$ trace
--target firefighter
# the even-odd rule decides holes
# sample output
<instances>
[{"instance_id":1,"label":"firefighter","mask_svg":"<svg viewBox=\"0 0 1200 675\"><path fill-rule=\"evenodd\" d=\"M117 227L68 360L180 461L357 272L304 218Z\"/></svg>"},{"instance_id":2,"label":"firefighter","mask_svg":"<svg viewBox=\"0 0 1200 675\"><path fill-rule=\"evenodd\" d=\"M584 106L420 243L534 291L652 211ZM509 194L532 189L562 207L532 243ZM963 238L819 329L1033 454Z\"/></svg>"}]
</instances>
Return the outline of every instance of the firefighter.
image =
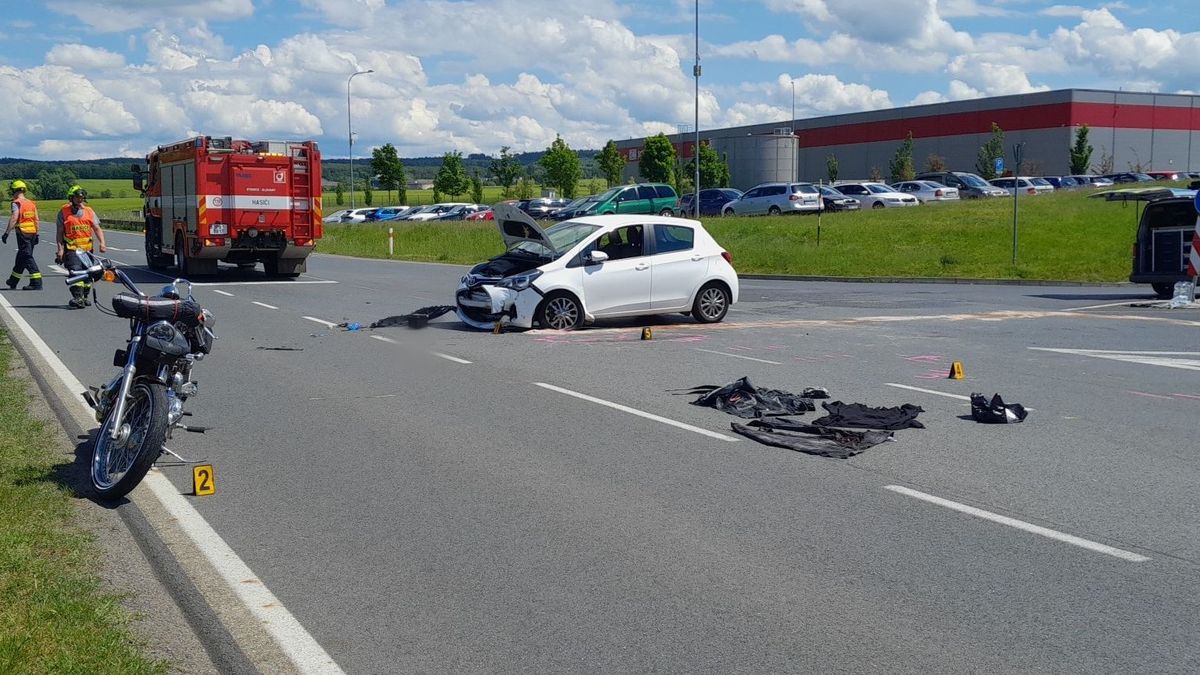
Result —
<instances>
[{"instance_id":1,"label":"firefighter","mask_svg":"<svg viewBox=\"0 0 1200 675\"><path fill-rule=\"evenodd\" d=\"M56 262L60 262L70 272L84 271L88 266L78 254L83 251L91 252L93 248L93 235L98 244L100 253L106 252L104 233L100 227L100 220L92 209L85 204L87 193L80 185L74 185L69 188L67 195L68 203L63 205L57 217L57 253ZM91 286L90 281L85 279L70 286L72 298L69 302L71 308L82 308L91 304L88 296Z\"/></svg>"},{"instance_id":2,"label":"firefighter","mask_svg":"<svg viewBox=\"0 0 1200 675\"><path fill-rule=\"evenodd\" d=\"M26 270L29 272L29 283L22 290L42 290L42 275L34 258L33 250L39 239L38 234L39 216L36 203L26 196L27 186L23 180L13 180L10 184L12 199L11 215L6 229L0 237L0 243L6 244L11 231L16 230L17 242L17 253L12 272L6 283L11 290L16 288Z\"/></svg>"}]
</instances>

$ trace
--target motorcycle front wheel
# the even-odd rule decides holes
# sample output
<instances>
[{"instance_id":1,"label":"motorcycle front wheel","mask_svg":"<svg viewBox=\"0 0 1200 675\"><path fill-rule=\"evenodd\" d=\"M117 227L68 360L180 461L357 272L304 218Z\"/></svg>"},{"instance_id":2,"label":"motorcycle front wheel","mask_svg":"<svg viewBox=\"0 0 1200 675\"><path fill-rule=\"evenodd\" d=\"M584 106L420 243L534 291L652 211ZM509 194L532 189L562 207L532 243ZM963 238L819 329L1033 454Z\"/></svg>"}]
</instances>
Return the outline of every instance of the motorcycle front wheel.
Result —
<instances>
[{"instance_id":1,"label":"motorcycle front wheel","mask_svg":"<svg viewBox=\"0 0 1200 675\"><path fill-rule=\"evenodd\" d=\"M113 501L124 496L138 485L161 453L167 430L168 404L165 385L140 381L131 386L121 431L113 441L111 432L116 405L98 432L92 455L91 481L100 498Z\"/></svg>"}]
</instances>

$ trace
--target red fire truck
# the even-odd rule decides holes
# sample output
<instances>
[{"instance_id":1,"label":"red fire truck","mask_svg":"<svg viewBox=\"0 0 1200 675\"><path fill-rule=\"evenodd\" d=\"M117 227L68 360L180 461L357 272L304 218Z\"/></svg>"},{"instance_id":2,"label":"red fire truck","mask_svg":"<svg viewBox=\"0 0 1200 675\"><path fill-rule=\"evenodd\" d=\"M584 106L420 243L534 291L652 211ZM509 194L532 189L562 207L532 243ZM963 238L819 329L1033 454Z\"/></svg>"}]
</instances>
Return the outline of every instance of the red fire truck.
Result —
<instances>
[{"instance_id":1,"label":"red fire truck","mask_svg":"<svg viewBox=\"0 0 1200 675\"><path fill-rule=\"evenodd\" d=\"M219 260L250 269L262 261L267 275L295 277L306 270L306 259L322 234L320 153L315 141L253 141L203 136L159 147L148 155L146 170L135 164L134 187L144 195L145 248L148 267L159 268L175 265L182 277L216 274Z\"/></svg>"}]
</instances>

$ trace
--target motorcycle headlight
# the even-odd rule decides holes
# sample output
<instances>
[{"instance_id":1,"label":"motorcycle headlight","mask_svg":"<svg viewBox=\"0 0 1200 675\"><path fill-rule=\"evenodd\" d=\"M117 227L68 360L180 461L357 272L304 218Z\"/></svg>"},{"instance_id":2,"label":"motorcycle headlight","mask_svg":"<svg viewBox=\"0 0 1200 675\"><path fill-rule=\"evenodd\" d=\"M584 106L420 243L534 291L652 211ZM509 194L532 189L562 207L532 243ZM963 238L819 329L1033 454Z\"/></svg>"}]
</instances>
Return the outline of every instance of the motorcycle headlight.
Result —
<instances>
[{"instance_id":1,"label":"motorcycle headlight","mask_svg":"<svg viewBox=\"0 0 1200 675\"><path fill-rule=\"evenodd\" d=\"M536 279L542 275L542 271L535 270L503 279L496 285L516 291L521 291L527 289Z\"/></svg>"}]
</instances>

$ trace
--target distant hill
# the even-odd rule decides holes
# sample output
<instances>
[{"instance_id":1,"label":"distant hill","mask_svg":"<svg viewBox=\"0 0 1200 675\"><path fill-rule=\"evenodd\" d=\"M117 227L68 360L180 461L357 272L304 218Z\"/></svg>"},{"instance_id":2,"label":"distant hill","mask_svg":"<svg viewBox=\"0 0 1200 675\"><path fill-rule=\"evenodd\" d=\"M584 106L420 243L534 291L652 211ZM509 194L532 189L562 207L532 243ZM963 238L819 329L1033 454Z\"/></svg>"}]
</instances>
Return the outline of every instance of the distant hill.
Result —
<instances>
[{"instance_id":1,"label":"distant hill","mask_svg":"<svg viewBox=\"0 0 1200 675\"><path fill-rule=\"evenodd\" d=\"M43 170L66 169L80 179L128 179L130 175L130 165L134 163L144 164L144 158L117 158L90 160L43 161L18 158L0 158L0 180L6 181L17 178L32 179ZM410 179L432 179L441 165L442 156L431 157L401 158ZM349 181L349 159L327 159L323 160L323 179L333 181ZM478 172L485 181L489 176L489 165L494 158L483 154L471 154L462 159L468 173ZM543 173L538 162L545 152L530 152L516 155L517 161L525 167L528 175L538 181ZM584 179L588 179L602 176L595 159L598 150L578 150ZM355 158L356 174L369 166L370 157Z\"/></svg>"}]
</instances>

